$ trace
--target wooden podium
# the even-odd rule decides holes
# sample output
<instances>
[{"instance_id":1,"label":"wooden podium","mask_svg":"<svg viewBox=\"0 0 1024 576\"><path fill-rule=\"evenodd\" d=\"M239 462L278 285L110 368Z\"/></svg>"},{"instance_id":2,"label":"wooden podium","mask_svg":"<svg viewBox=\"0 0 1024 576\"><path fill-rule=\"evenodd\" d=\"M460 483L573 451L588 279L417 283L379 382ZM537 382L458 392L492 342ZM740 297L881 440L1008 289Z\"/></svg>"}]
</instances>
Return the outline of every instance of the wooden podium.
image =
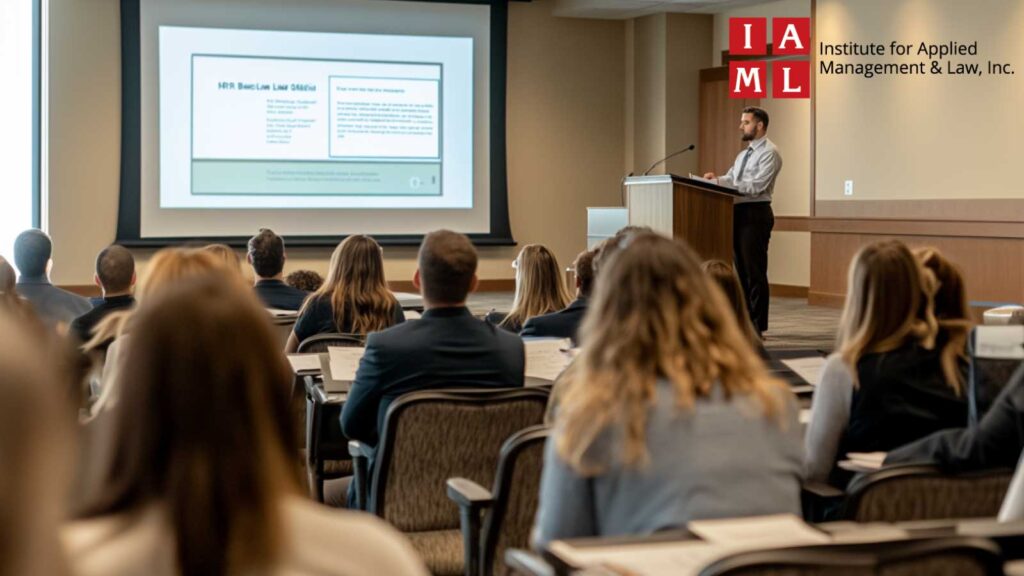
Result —
<instances>
[{"instance_id":1,"label":"wooden podium","mask_svg":"<svg viewBox=\"0 0 1024 576\"><path fill-rule=\"evenodd\" d=\"M699 180L669 174L665 175L628 177L625 181L627 196L628 220L630 225L648 226L660 233L686 241L703 260L718 259L731 263L733 259L733 200L740 195L735 190Z\"/></svg>"}]
</instances>

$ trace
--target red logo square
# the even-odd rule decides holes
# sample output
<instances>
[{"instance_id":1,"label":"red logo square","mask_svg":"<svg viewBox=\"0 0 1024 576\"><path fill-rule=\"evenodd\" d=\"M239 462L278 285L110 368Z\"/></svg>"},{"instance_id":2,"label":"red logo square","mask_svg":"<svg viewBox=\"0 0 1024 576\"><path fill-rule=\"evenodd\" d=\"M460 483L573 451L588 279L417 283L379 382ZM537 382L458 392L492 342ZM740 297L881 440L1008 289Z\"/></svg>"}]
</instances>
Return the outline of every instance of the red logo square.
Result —
<instances>
[{"instance_id":1,"label":"red logo square","mask_svg":"<svg viewBox=\"0 0 1024 576\"><path fill-rule=\"evenodd\" d=\"M731 61L729 71L729 92L730 98L762 98L767 96L767 67L765 61Z\"/></svg>"},{"instance_id":2,"label":"red logo square","mask_svg":"<svg viewBox=\"0 0 1024 576\"><path fill-rule=\"evenodd\" d=\"M767 51L767 17L755 17L753 18L729 18L729 55L764 55Z\"/></svg>"},{"instance_id":3,"label":"red logo square","mask_svg":"<svg viewBox=\"0 0 1024 576\"><path fill-rule=\"evenodd\" d=\"M778 17L772 20L772 39L773 55L809 55L811 46L810 23L810 18L804 17L800 18Z\"/></svg>"},{"instance_id":4,"label":"red logo square","mask_svg":"<svg viewBox=\"0 0 1024 576\"><path fill-rule=\"evenodd\" d=\"M773 98L810 98L810 62L806 60L778 60L772 62L772 72Z\"/></svg>"}]
</instances>

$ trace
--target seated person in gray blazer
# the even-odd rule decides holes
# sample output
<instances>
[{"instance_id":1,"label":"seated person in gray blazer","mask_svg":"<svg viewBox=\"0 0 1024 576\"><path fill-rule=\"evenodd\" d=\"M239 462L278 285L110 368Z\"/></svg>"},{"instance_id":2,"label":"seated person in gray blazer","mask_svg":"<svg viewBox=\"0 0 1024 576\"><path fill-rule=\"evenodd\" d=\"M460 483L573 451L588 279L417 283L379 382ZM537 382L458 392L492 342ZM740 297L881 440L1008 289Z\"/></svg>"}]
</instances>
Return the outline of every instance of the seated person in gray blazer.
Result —
<instances>
[{"instance_id":1,"label":"seated person in gray blazer","mask_svg":"<svg viewBox=\"0 0 1024 576\"><path fill-rule=\"evenodd\" d=\"M413 283L422 294L425 310L420 320L400 324L368 335L364 354L341 415L341 424L345 436L376 447L384 417L391 402L405 393L429 389L459 387L521 387L524 382L525 359L523 342L518 336L476 319L465 305L467 297L477 286L477 252L466 235L440 229L426 235L421 245Z\"/></svg>"},{"instance_id":2,"label":"seated person in gray blazer","mask_svg":"<svg viewBox=\"0 0 1024 576\"><path fill-rule=\"evenodd\" d=\"M690 520L785 513L800 514L801 438L796 400L785 384L770 377L721 294L701 270L697 256L686 244L651 233L638 234L599 273L589 313L581 326L582 346L579 356L558 381L564 390L555 414L555 428L546 448L533 544L540 547L555 539L595 536L641 535L685 526Z\"/></svg>"},{"instance_id":3,"label":"seated person in gray blazer","mask_svg":"<svg viewBox=\"0 0 1024 576\"><path fill-rule=\"evenodd\" d=\"M520 334L524 337L547 337L570 338L577 342L577 331L587 309L587 300L591 295L594 282L593 263L595 252L588 249L577 256L572 266L575 277L576 297L567 307L559 311L531 318L526 322Z\"/></svg>"},{"instance_id":4,"label":"seated person in gray blazer","mask_svg":"<svg viewBox=\"0 0 1024 576\"><path fill-rule=\"evenodd\" d=\"M14 248L14 261L20 275L18 279L16 288L19 295L31 302L39 316L50 326L68 325L76 318L92 309L92 305L88 299L53 286L48 278L51 265L52 241L46 233L37 229L28 229L17 236Z\"/></svg>"}]
</instances>

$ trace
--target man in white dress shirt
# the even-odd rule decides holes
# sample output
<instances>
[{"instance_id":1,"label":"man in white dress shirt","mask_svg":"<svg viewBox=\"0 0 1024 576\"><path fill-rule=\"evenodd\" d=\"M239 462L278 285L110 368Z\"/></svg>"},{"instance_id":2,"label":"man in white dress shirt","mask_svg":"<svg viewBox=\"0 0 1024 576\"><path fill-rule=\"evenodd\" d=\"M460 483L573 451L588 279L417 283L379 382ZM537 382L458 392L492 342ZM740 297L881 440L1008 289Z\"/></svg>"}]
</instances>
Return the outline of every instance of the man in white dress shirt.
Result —
<instances>
[{"instance_id":1,"label":"man in white dress shirt","mask_svg":"<svg viewBox=\"0 0 1024 576\"><path fill-rule=\"evenodd\" d=\"M733 165L725 175L717 176L712 172L705 173L704 178L716 179L719 184L735 187L742 197L735 199L733 232L735 267L747 297L752 321L758 333L762 334L768 328L769 286L767 275L768 246L774 222L771 201L775 180L782 167L782 158L776 146L766 137L769 121L768 113L758 107L748 107L743 110L739 126L742 140L749 143L748 147L738 155Z\"/></svg>"}]
</instances>

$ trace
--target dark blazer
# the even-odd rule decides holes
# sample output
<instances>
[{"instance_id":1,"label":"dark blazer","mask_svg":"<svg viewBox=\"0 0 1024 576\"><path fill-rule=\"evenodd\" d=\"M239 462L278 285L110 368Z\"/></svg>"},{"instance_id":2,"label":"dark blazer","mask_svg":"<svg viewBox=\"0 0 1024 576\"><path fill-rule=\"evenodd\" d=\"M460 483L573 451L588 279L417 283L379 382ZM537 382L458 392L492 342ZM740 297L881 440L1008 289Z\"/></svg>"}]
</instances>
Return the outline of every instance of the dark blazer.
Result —
<instances>
[{"instance_id":1,"label":"dark blazer","mask_svg":"<svg viewBox=\"0 0 1024 576\"><path fill-rule=\"evenodd\" d=\"M484 321L490 324L506 331L518 334L522 327L519 325L514 323L512 324L502 325L509 313L495 311L491 311L484 317Z\"/></svg>"},{"instance_id":2,"label":"dark blazer","mask_svg":"<svg viewBox=\"0 0 1024 576\"><path fill-rule=\"evenodd\" d=\"M308 294L308 292L289 286L280 280L272 279L259 279L255 285L255 291L266 307L284 310L299 310Z\"/></svg>"},{"instance_id":3,"label":"dark blazer","mask_svg":"<svg viewBox=\"0 0 1024 576\"><path fill-rule=\"evenodd\" d=\"M76 336L82 344L89 341L93 328L104 318L112 312L129 309L135 305L135 299L130 295L122 295L102 299L88 312L74 319L70 326L70 333ZM101 345L101 349L105 349L113 339Z\"/></svg>"},{"instance_id":4,"label":"dark blazer","mask_svg":"<svg viewBox=\"0 0 1024 576\"><path fill-rule=\"evenodd\" d=\"M474 318L466 307L427 309L420 320L407 322L368 336L365 351L341 415L341 425L346 436L376 447L387 408L393 400L405 393L422 390L455 387L522 387L524 382L525 359L523 342L519 337Z\"/></svg>"},{"instance_id":5,"label":"dark blazer","mask_svg":"<svg viewBox=\"0 0 1024 576\"><path fill-rule=\"evenodd\" d=\"M977 426L969 428L957 428L940 431L889 452L884 464L913 463L932 463L950 471L965 471L992 468L1015 468L1024 446L1024 365L1014 374Z\"/></svg>"},{"instance_id":6,"label":"dark blazer","mask_svg":"<svg viewBox=\"0 0 1024 576\"><path fill-rule=\"evenodd\" d=\"M51 326L61 323L70 324L74 319L90 310L92 306L88 299L64 290L52 285L45 276L35 277L28 277L22 276L17 281L16 290L20 296L31 302L35 310L46 324Z\"/></svg>"},{"instance_id":7,"label":"dark blazer","mask_svg":"<svg viewBox=\"0 0 1024 576\"><path fill-rule=\"evenodd\" d=\"M547 337L570 338L575 342L577 341L577 331L587 309L587 300L583 297L579 297L562 310L552 313L531 318L524 325L520 335L524 337Z\"/></svg>"}]
</instances>

